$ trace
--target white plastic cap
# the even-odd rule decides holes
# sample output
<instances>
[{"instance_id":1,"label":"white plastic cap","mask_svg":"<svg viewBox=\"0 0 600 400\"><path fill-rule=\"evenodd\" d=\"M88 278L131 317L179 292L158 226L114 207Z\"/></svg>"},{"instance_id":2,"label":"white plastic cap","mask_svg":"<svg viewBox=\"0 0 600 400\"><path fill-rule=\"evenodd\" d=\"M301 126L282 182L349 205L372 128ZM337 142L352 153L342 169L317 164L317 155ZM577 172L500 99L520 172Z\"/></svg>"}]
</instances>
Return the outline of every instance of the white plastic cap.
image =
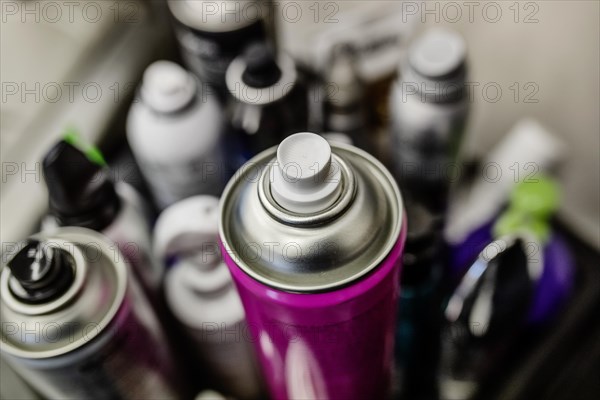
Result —
<instances>
[{"instance_id":1,"label":"white plastic cap","mask_svg":"<svg viewBox=\"0 0 600 400\"><path fill-rule=\"evenodd\" d=\"M420 74L430 78L435 78L442 77L453 72L465 61L466 53L466 45L463 38L456 32L440 28L430 30L414 42L409 51L409 61L412 67Z\"/></svg>"},{"instance_id":2,"label":"white plastic cap","mask_svg":"<svg viewBox=\"0 0 600 400\"><path fill-rule=\"evenodd\" d=\"M141 94L143 102L156 111L167 113L176 111L182 108L190 102L196 94L197 88L195 78L187 71L177 64L169 61L160 60L153 63L144 72Z\"/></svg>"},{"instance_id":3,"label":"white plastic cap","mask_svg":"<svg viewBox=\"0 0 600 400\"><path fill-rule=\"evenodd\" d=\"M262 16L267 11L266 6L262 1L252 0L222 0L218 2L210 0L168 0L169 9L178 20L186 25L198 30L206 32L229 32L241 29L254 23L261 20Z\"/></svg>"},{"instance_id":4,"label":"white plastic cap","mask_svg":"<svg viewBox=\"0 0 600 400\"><path fill-rule=\"evenodd\" d=\"M195 258L196 265L205 266L210 266L220 259L218 244L219 199L212 196L201 195L191 197L180 201L168 207L159 215L154 228L154 242L153 247L156 258L162 261L169 256L177 255L181 256L195 254L199 256Z\"/></svg>"},{"instance_id":5,"label":"white plastic cap","mask_svg":"<svg viewBox=\"0 0 600 400\"><path fill-rule=\"evenodd\" d=\"M339 196L341 189L341 171L339 165L332 161L331 147L323 137L313 133L304 132L292 135L282 141L277 150L277 165L274 169L273 180L271 187L273 197L283 208L296 213L313 213L325 210L334 203Z\"/></svg>"}]
</instances>

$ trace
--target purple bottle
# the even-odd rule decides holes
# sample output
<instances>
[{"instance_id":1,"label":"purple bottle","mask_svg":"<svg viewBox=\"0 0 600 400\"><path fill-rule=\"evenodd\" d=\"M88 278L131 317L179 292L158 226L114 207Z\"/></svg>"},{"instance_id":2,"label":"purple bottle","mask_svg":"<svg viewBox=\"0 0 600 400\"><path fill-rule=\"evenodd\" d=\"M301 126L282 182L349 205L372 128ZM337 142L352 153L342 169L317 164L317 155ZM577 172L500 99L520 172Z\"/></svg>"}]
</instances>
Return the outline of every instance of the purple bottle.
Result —
<instances>
[{"instance_id":1,"label":"purple bottle","mask_svg":"<svg viewBox=\"0 0 600 400\"><path fill-rule=\"evenodd\" d=\"M246 312L249 329L246 338L254 342L271 395L275 399L302 398L336 398L351 399L384 398L388 393L393 361L394 331L400 267L406 229L400 193L392 177L379 162L366 153L351 146L328 142L320 136L309 133L298 133L287 138L277 147L262 152L241 168L228 185L222 198L220 227L223 255L240 293Z\"/></svg>"}]
</instances>

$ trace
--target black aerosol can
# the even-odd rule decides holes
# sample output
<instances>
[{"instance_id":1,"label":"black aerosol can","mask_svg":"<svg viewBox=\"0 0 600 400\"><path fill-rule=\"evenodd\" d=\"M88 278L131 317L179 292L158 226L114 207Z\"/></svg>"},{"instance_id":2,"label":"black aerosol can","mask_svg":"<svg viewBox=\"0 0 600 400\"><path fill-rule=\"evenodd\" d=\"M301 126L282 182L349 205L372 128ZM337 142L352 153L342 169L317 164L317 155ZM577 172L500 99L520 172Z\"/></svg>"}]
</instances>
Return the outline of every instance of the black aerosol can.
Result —
<instances>
[{"instance_id":1,"label":"black aerosol can","mask_svg":"<svg viewBox=\"0 0 600 400\"><path fill-rule=\"evenodd\" d=\"M215 89L220 99L224 100L227 93L225 82L225 73L230 62L242 53L246 46L253 41L266 41L268 28L266 21L270 15L269 3L260 1L250 0L235 1L169 0L168 4L175 21L175 32L182 51L184 61L188 68L198 75L201 81L210 85Z\"/></svg>"}]
</instances>

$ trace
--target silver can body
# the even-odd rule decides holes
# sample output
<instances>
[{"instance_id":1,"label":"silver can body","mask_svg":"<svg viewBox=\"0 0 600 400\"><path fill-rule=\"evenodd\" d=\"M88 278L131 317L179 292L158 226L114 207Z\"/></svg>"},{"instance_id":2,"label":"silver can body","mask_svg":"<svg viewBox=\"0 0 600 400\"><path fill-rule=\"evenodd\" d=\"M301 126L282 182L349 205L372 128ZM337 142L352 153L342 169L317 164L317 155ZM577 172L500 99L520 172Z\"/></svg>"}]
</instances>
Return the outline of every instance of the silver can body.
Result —
<instances>
[{"instance_id":1,"label":"silver can body","mask_svg":"<svg viewBox=\"0 0 600 400\"><path fill-rule=\"evenodd\" d=\"M459 34L451 30L431 28L411 45L400 69L401 77L392 88L390 107L392 154L392 162L396 176L408 197L435 212L443 212L446 207L449 186L452 181L457 179L461 171L456 163L459 147L463 137L469 108L469 100L466 80L468 69L466 58L466 44Z\"/></svg>"},{"instance_id":2,"label":"silver can body","mask_svg":"<svg viewBox=\"0 0 600 400\"><path fill-rule=\"evenodd\" d=\"M77 399L87 398L96 399L163 399L178 398L179 391L176 382L175 365L169 353L159 324L140 288L128 276L130 272L119 250L102 236L84 228L62 228L49 235L40 235L35 238L67 251L75 261L75 279L64 295L47 303L30 305L20 302L10 289L11 271L5 267L2 272L2 300L0 307L2 326L2 355L30 384L46 398Z\"/></svg>"},{"instance_id":3,"label":"silver can body","mask_svg":"<svg viewBox=\"0 0 600 400\"><path fill-rule=\"evenodd\" d=\"M463 135L469 110L468 97L463 94L447 102L436 102L420 92L412 92L412 84L401 80L394 85L391 100L391 126L394 172L400 181L406 181L412 186L418 182L427 186L444 185L450 180L456 172L455 162Z\"/></svg>"}]
</instances>

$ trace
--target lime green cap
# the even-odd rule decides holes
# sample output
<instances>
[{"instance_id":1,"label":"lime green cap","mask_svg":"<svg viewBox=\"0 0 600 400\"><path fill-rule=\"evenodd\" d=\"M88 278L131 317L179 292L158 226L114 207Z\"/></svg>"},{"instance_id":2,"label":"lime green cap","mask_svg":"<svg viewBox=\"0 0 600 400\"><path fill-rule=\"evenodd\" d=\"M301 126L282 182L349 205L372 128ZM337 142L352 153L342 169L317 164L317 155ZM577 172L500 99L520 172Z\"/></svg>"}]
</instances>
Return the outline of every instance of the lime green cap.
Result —
<instances>
[{"instance_id":1,"label":"lime green cap","mask_svg":"<svg viewBox=\"0 0 600 400\"><path fill-rule=\"evenodd\" d=\"M510 200L510 208L530 213L539 218L547 218L554 214L557 210L559 205L559 190L558 183L553 179L547 176L541 175L519 183L512 192Z\"/></svg>"},{"instance_id":2,"label":"lime green cap","mask_svg":"<svg viewBox=\"0 0 600 400\"><path fill-rule=\"evenodd\" d=\"M78 148L85 153L86 157L91 161L97 164L102 166L106 166L107 164L101 151L95 146L88 143L82 139L80 134L76 129L72 127L68 127L65 132L63 136L63 140L68 143Z\"/></svg>"},{"instance_id":3,"label":"lime green cap","mask_svg":"<svg viewBox=\"0 0 600 400\"><path fill-rule=\"evenodd\" d=\"M559 187L557 182L553 178L541 175L532 179L521 182L516 186L511 195L509 207L499 218L496 222L493 228L493 233L495 237L499 237L525 230L529 231L537 237L540 241L545 242L549 238L551 228L549 222L551 216L557 211L559 204Z\"/></svg>"}]
</instances>

